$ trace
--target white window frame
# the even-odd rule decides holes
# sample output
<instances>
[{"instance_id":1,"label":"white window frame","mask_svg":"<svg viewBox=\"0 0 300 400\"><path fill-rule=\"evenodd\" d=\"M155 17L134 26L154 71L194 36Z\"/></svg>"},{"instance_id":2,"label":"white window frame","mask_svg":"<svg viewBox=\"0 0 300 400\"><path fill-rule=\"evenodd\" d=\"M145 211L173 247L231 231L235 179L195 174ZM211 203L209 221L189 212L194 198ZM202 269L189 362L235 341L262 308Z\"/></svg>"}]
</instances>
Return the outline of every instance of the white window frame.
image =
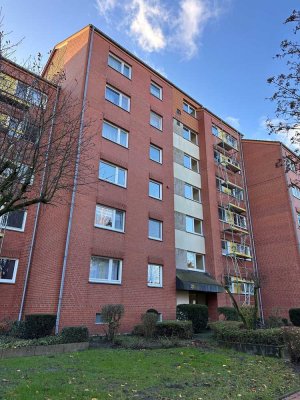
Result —
<instances>
[{"instance_id":1,"label":"white window frame","mask_svg":"<svg viewBox=\"0 0 300 400\"><path fill-rule=\"evenodd\" d=\"M195 234L198 235L203 235L203 223L201 219L193 217L194 216L187 215L185 216L186 224L186 232L189 233ZM187 230L187 219L189 218L193 220L193 231L191 231ZM195 231L195 221L200 221L201 232L199 233Z\"/></svg>"},{"instance_id":2,"label":"white window frame","mask_svg":"<svg viewBox=\"0 0 300 400\"><path fill-rule=\"evenodd\" d=\"M132 74L132 67L128 64L118 57L111 53L109 53L108 58L108 66L110 67L127 78L131 80ZM110 57L121 63L121 71L120 71L109 64L109 59ZM125 74L124 73L124 68L125 66L128 67L129 71L129 77Z\"/></svg>"},{"instance_id":3,"label":"white window frame","mask_svg":"<svg viewBox=\"0 0 300 400\"><path fill-rule=\"evenodd\" d=\"M118 232L125 232L125 215L126 215L125 211L121 210L106 206L106 205L97 204L96 206L95 213L95 220L94 225L95 227L107 230ZM103 207L105 208L113 211L112 224L113 226L111 227L106 226L104 225L96 224L96 220L97 210L98 207ZM115 219L117 210L118 211L123 213L123 225L122 229L117 229L113 227L115 225Z\"/></svg>"},{"instance_id":4,"label":"white window frame","mask_svg":"<svg viewBox=\"0 0 300 400\"><path fill-rule=\"evenodd\" d=\"M192 130L185 126L183 126L183 131L189 132L188 133L189 138L188 139L183 136L182 137L186 140L190 142L195 145L198 145L198 134ZM195 141L194 143L191 139L192 135L195 135Z\"/></svg>"},{"instance_id":5,"label":"white window frame","mask_svg":"<svg viewBox=\"0 0 300 400\"><path fill-rule=\"evenodd\" d=\"M5 223L6 215L7 217L10 213L10 212L6 214L1 216L0 219L0 228L4 228L8 230L20 232L24 232L25 228L26 221L27 217L27 211L24 211L23 221L22 223L22 227L20 228L16 228L11 226L10 227L6 221ZM20 211L22 211L21 209Z\"/></svg>"},{"instance_id":6,"label":"white window frame","mask_svg":"<svg viewBox=\"0 0 300 400\"><path fill-rule=\"evenodd\" d=\"M150 84L150 91L151 95L152 95L157 98L161 100L162 100L162 89L163 91L162 87L155 83L156 82L151 81ZM159 89L159 96L157 96L151 91L151 87L153 86L157 89Z\"/></svg>"},{"instance_id":7,"label":"white window frame","mask_svg":"<svg viewBox=\"0 0 300 400\"><path fill-rule=\"evenodd\" d=\"M131 104L131 98L123 93L117 89L107 84L106 83L105 94L105 99L110 102L110 103L115 105L128 112L130 112ZM106 96L106 89L110 89L111 90L119 95L119 99L118 104L117 104L113 102L109 99ZM122 107L122 99L123 97L128 99L128 109Z\"/></svg>"},{"instance_id":8,"label":"white window frame","mask_svg":"<svg viewBox=\"0 0 300 400\"><path fill-rule=\"evenodd\" d=\"M184 197L189 200L194 201L198 203L201 203L201 193L200 188L198 188L185 182L184 183ZM193 198L189 197L186 197L185 192L185 188L186 186L190 187L192 192L192 196L193 196L193 191L196 190L198 191L199 195L199 200L196 200L192 197Z\"/></svg>"},{"instance_id":9,"label":"white window frame","mask_svg":"<svg viewBox=\"0 0 300 400\"><path fill-rule=\"evenodd\" d=\"M160 130L161 132L163 129L163 117L155 112L151 110L150 113L150 125L156 129ZM160 124L159 122L159 127L156 126L151 123L151 117L152 115L159 118Z\"/></svg>"},{"instance_id":10,"label":"white window frame","mask_svg":"<svg viewBox=\"0 0 300 400\"><path fill-rule=\"evenodd\" d=\"M92 260L93 258L104 259L109 261L109 272L108 274L109 278L107 279L99 279L91 278L89 274L89 282L94 283L100 283L115 284L120 285L122 282L122 265L123 263L121 259L113 258L98 256L92 256L90 262L90 269L91 271L91 266ZM112 280L111 277L112 273L112 269L113 261L118 261L119 263L119 280ZM89 273L90 275L90 271L89 270Z\"/></svg>"},{"instance_id":11,"label":"white window frame","mask_svg":"<svg viewBox=\"0 0 300 400\"><path fill-rule=\"evenodd\" d=\"M188 168L185 164L185 162L183 166L188 169L196 173L199 173L199 161L195 158L191 156L188 154L184 153L184 157L188 157L189 159L189 166ZM197 169L197 170L192 169L192 160L196 161Z\"/></svg>"},{"instance_id":12,"label":"white window frame","mask_svg":"<svg viewBox=\"0 0 300 400\"><path fill-rule=\"evenodd\" d=\"M162 195L163 197L162 190L163 192L163 187L162 183L159 182L152 179L149 179L149 197L159 200L162 200ZM150 185L151 183L155 184L159 186L159 197L152 196L150 193Z\"/></svg>"},{"instance_id":13,"label":"white window frame","mask_svg":"<svg viewBox=\"0 0 300 400\"><path fill-rule=\"evenodd\" d=\"M190 104L185 101L183 103L183 111L196 118L196 109L190 105ZM187 110L185 110L185 107L187 107Z\"/></svg>"},{"instance_id":14,"label":"white window frame","mask_svg":"<svg viewBox=\"0 0 300 400\"><path fill-rule=\"evenodd\" d=\"M148 264L148 270L147 285L150 287L163 287L163 269L162 265L156 264ZM149 280L150 270L152 266L159 267L159 277L160 283L158 284L149 282Z\"/></svg>"},{"instance_id":15,"label":"white window frame","mask_svg":"<svg viewBox=\"0 0 300 400\"><path fill-rule=\"evenodd\" d=\"M121 146L124 148L128 148L128 136L129 132L109 122L105 120L103 120L102 131L102 136L103 138ZM117 129L117 141L115 141L103 135L104 131L103 126L106 125L104 124L109 125L114 128ZM121 145L121 132L125 133L126 135L126 145L125 147L122 143Z\"/></svg>"},{"instance_id":16,"label":"white window frame","mask_svg":"<svg viewBox=\"0 0 300 400\"><path fill-rule=\"evenodd\" d=\"M153 218L149 218L148 221L148 238L152 240L161 241L163 240L163 222L159 220ZM150 236L149 231L149 223L150 221L154 221L159 223L160 225L160 238L158 238Z\"/></svg>"},{"instance_id":17,"label":"white window frame","mask_svg":"<svg viewBox=\"0 0 300 400\"><path fill-rule=\"evenodd\" d=\"M161 164L162 164L163 160L162 162L163 153L162 155L163 152L162 149L150 143L149 154L149 159L154 162ZM159 151L159 161L157 161L152 158L151 157L150 153L151 147L154 149Z\"/></svg>"},{"instance_id":18,"label":"white window frame","mask_svg":"<svg viewBox=\"0 0 300 400\"><path fill-rule=\"evenodd\" d=\"M123 168L111 163L104 160L100 160L99 165L99 172L98 176L100 180L125 188L127 187L127 170ZM112 182L106 179L101 178L100 175L101 167L101 163L103 163L112 167L116 169L116 172L114 178L114 179L116 181ZM119 184L118 182L119 172L122 171L123 171L125 176L125 180L124 185Z\"/></svg>"},{"instance_id":19,"label":"white window frame","mask_svg":"<svg viewBox=\"0 0 300 400\"><path fill-rule=\"evenodd\" d=\"M0 276L0 284L3 283L14 284L16 280L16 277L19 263L19 259L16 259L8 257L0 257L0 260L4 259L5 260L11 260L15 261L14 270L12 279L2 279Z\"/></svg>"},{"instance_id":20,"label":"white window frame","mask_svg":"<svg viewBox=\"0 0 300 400\"><path fill-rule=\"evenodd\" d=\"M188 269L198 271L204 272L205 270L205 258L204 254L196 253L191 251L187 251L187 260L188 262L188 254L192 254L194 257L194 263L195 267L189 267L187 262L187 265ZM198 256L202 257L203 263L203 269L197 268L197 256Z\"/></svg>"},{"instance_id":21,"label":"white window frame","mask_svg":"<svg viewBox=\"0 0 300 400\"><path fill-rule=\"evenodd\" d=\"M230 287L231 293L236 294L247 294L254 295L254 283L253 281L249 281L244 279L240 279L236 277L231 277L230 280ZM241 290L238 290L238 287L240 284ZM248 288L250 288L250 290L244 290Z\"/></svg>"},{"instance_id":22,"label":"white window frame","mask_svg":"<svg viewBox=\"0 0 300 400\"><path fill-rule=\"evenodd\" d=\"M294 185L293 184L291 188L292 194L295 198L300 199L300 188L298 186Z\"/></svg>"}]
</instances>

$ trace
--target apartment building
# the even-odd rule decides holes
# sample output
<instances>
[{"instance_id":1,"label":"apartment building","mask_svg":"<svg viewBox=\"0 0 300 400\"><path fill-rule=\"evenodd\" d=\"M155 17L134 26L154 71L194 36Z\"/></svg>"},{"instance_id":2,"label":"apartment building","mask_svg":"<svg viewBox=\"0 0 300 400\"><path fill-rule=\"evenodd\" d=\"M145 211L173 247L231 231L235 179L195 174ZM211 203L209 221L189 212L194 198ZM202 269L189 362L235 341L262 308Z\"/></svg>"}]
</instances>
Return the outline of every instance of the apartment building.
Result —
<instances>
[{"instance_id":1,"label":"apartment building","mask_svg":"<svg viewBox=\"0 0 300 400\"><path fill-rule=\"evenodd\" d=\"M42 206L37 220L33 251L29 262L19 259L19 265L24 265L24 275L17 273L14 282L1 282L0 298L9 289L16 298L7 300L6 315L22 317L26 314L44 312L57 314L57 330L70 325L87 325L92 333L103 333L101 308L104 304L121 303L126 307L122 331L130 331L146 310L156 310L161 319L175 319L176 304L187 303L208 304L210 319L217 319L217 306L231 304L222 284L230 285L232 291L241 302L250 304L253 297L253 255L241 145L239 133L199 103L93 26L90 25L55 46L44 70L43 77L49 82L63 70L66 77L61 90L71 89L72 96L81 101L83 123L90 122L85 134L90 137L93 145L88 157L95 179L82 188L78 187L75 173L73 192L68 199L68 204L60 204L56 207ZM79 163L78 176L86 174L83 165Z\"/></svg>"},{"instance_id":2,"label":"apartment building","mask_svg":"<svg viewBox=\"0 0 300 400\"><path fill-rule=\"evenodd\" d=\"M251 140L243 139L242 143L250 204L257 261L260 273L262 302L265 315L280 315L288 318L288 309L294 307L299 307L300 303L300 191L299 168L299 157L280 142Z\"/></svg>"}]
</instances>

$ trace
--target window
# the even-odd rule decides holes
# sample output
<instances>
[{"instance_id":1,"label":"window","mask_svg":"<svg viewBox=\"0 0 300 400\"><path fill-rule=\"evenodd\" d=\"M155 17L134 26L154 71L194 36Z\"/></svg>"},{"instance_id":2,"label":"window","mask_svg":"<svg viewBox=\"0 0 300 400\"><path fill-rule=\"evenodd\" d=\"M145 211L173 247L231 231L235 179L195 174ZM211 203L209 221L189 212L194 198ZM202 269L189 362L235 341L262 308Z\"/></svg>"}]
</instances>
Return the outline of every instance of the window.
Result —
<instances>
[{"instance_id":1,"label":"window","mask_svg":"<svg viewBox=\"0 0 300 400\"><path fill-rule=\"evenodd\" d=\"M25 211L21 210L19 211L15 211L7 213L7 214L0 217L0 227L4 227L7 229L18 231L24 231L27 213Z\"/></svg>"},{"instance_id":2,"label":"window","mask_svg":"<svg viewBox=\"0 0 300 400\"><path fill-rule=\"evenodd\" d=\"M31 87L29 87L28 90L28 99L30 103L39 107L45 107L47 102L47 96L43 93L36 89Z\"/></svg>"},{"instance_id":3,"label":"window","mask_svg":"<svg viewBox=\"0 0 300 400\"><path fill-rule=\"evenodd\" d=\"M292 192L293 196L299 199L300 199L300 188L296 186L293 185L292 188Z\"/></svg>"},{"instance_id":4,"label":"window","mask_svg":"<svg viewBox=\"0 0 300 400\"><path fill-rule=\"evenodd\" d=\"M162 162L162 149L159 148L151 144L150 143L150 147L149 156L151 160L161 164Z\"/></svg>"},{"instance_id":5,"label":"window","mask_svg":"<svg viewBox=\"0 0 300 400\"><path fill-rule=\"evenodd\" d=\"M121 282L122 265L122 261L118 259L112 259L101 257L91 257L89 281L99 283L105 283L120 284Z\"/></svg>"},{"instance_id":6,"label":"window","mask_svg":"<svg viewBox=\"0 0 300 400\"><path fill-rule=\"evenodd\" d=\"M217 137L219 136L219 132L217 127L213 125L212 126L212 134Z\"/></svg>"},{"instance_id":7,"label":"window","mask_svg":"<svg viewBox=\"0 0 300 400\"><path fill-rule=\"evenodd\" d=\"M18 259L0 258L0 283L15 283L18 266Z\"/></svg>"},{"instance_id":8,"label":"window","mask_svg":"<svg viewBox=\"0 0 300 400\"><path fill-rule=\"evenodd\" d=\"M188 103L184 102L183 105L183 110L189 114L195 117L196 117L196 112L195 108L194 108L190 105Z\"/></svg>"},{"instance_id":9,"label":"window","mask_svg":"<svg viewBox=\"0 0 300 400\"><path fill-rule=\"evenodd\" d=\"M151 82L150 87L150 93L154 96L160 99L161 101L162 99L162 88L153 82Z\"/></svg>"},{"instance_id":10,"label":"window","mask_svg":"<svg viewBox=\"0 0 300 400\"><path fill-rule=\"evenodd\" d=\"M108 163L104 161L100 161L99 168L99 179L112 183L119 186L126 187L127 175L127 171L124 169L113 164Z\"/></svg>"},{"instance_id":11,"label":"window","mask_svg":"<svg viewBox=\"0 0 300 400\"><path fill-rule=\"evenodd\" d=\"M184 167L185 167L194 171L194 172L198 172L199 171L198 166L198 161L192 157L186 154L184 154Z\"/></svg>"},{"instance_id":12,"label":"window","mask_svg":"<svg viewBox=\"0 0 300 400\"><path fill-rule=\"evenodd\" d=\"M224 240L222 240L222 255L228 255L230 256L234 254L238 257L241 255L245 255L251 258L251 256L250 247L246 245L241 245L243 244L228 241Z\"/></svg>"},{"instance_id":13,"label":"window","mask_svg":"<svg viewBox=\"0 0 300 400\"><path fill-rule=\"evenodd\" d=\"M216 182L217 190L223 193L228 194L233 197L239 200L243 200L244 198L244 194L243 189L241 189L237 187L229 187L229 185L222 179L218 177L216 177Z\"/></svg>"},{"instance_id":14,"label":"window","mask_svg":"<svg viewBox=\"0 0 300 400\"><path fill-rule=\"evenodd\" d=\"M300 227L300 214L298 211L297 216L298 227Z\"/></svg>"},{"instance_id":15,"label":"window","mask_svg":"<svg viewBox=\"0 0 300 400\"><path fill-rule=\"evenodd\" d=\"M162 117L152 111L150 113L150 125L160 130L162 130Z\"/></svg>"},{"instance_id":16,"label":"window","mask_svg":"<svg viewBox=\"0 0 300 400\"><path fill-rule=\"evenodd\" d=\"M232 293L239 294L247 294L254 295L254 282L245 280L246 279L240 279L236 277L232 277L230 278L231 286L230 284L231 288L230 289Z\"/></svg>"},{"instance_id":17,"label":"window","mask_svg":"<svg viewBox=\"0 0 300 400\"><path fill-rule=\"evenodd\" d=\"M218 207L218 211L219 217L220 220L229 224L243 229L247 229L247 226L246 217L242 215L233 212L229 210L227 210L222 207Z\"/></svg>"},{"instance_id":18,"label":"window","mask_svg":"<svg viewBox=\"0 0 300 400\"><path fill-rule=\"evenodd\" d=\"M197 188L190 185L186 183L184 185L184 194L185 198L195 201L199 202L201 201L200 194L200 189Z\"/></svg>"},{"instance_id":19,"label":"window","mask_svg":"<svg viewBox=\"0 0 300 400\"><path fill-rule=\"evenodd\" d=\"M184 125L183 130L183 135L184 139L188 140L197 145L198 141L198 137L197 134L186 127Z\"/></svg>"},{"instance_id":20,"label":"window","mask_svg":"<svg viewBox=\"0 0 300 400\"><path fill-rule=\"evenodd\" d=\"M148 237L151 239L162 241L162 222L157 220L151 219L149 219L148 226Z\"/></svg>"},{"instance_id":21,"label":"window","mask_svg":"<svg viewBox=\"0 0 300 400\"><path fill-rule=\"evenodd\" d=\"M115 89L111 88L110 86L106 86L105 96L106 100L107 100L118 106L127 111L130 111L130 98L124 94L120 92Z\"/></svg>"},{"instance_id":22,"label":"window","mask_svg":"<svg viewBox=\"0 0 300 400\"><path fill-rule=\"evenodd\" d=\"M95 324L104 324L104 322L102 318L102 314L100 313L96 313L96 317Z\"/></svg>"},{"instance_id":23,"label":"window","mask_svg":"<svg viewBox=\"0 0 300 400\"><path fill-rule=\"evenodd\" d=\"M96 205L95 222L95 226L101 228L117 231L122 232L124 232L125 218L125 212L104 206L100 205Z\"/></svg>"},{"instance_id":24,"label":"window","mask_svg":"<svg viewBox=\"0 0 300 400\"><path fill-rule=\"evenodd\" d=\"M162 287L162 267L161 265L149 264L148 267L148 286L157 287Z\"/></svg>"},{"instance_id":25,"label":"window","mask_svg":"<svg viewBox=\"0 0 300 400\"><path fill-rule=\"evenodd\" d=\"M131 66L130 66L117 57L111 54L109 54L108 59L108 65L128 78L131 79Z\"/></svg>"},{"instance_id":26,"label":"window","mask_svg":"<svg viewBox=\"0 0 300 400\"><path fill-rule=\"evenodd\" d=\"M126 148L128 147L128 132L106 121L103 122L102 133L102 137L103 137Z\"/></svg>"},{"instance_id":27,"label":"window","mask_svg":"<svg viewBox=\"0 0 300 400\"><path fill-rule=\"evenodd\" d=\"M20 81L18 81L16 88L15 94L17 97L21 99L26 100L27 96L27 92L28 86L24 83Z\"/></svg>"},{"instance_id":28,"label":"window","mask_svg":"<svg viewBox=\"0 0 300 400\"><path fill-rule=\"evenodd\" d=\"M186 231L190 233L198 234L202 234L202 221L193 217L189 216L186 216Z\"/></svg>"},{"instance_id":29,"label":"window","mask_svg":"<svg viewBox=\"0 0 300 400\"><path fill-rule=\"evenodd\" d=\"M149 196L154 198L157 199L162 200L162 184L158 182L151 180L149 182Z\"/></svg>"},{"instance_id":30,"label":"window","mask_svg":"<svg viewBox=\"0 0 300 400\"><path fill-rule=\"evenodd\" d=\"M198 270L203 271L205 270L204 255L191 252L188 251L187 254L187 267L189 268Z\"/></svg>"}]
</instances>

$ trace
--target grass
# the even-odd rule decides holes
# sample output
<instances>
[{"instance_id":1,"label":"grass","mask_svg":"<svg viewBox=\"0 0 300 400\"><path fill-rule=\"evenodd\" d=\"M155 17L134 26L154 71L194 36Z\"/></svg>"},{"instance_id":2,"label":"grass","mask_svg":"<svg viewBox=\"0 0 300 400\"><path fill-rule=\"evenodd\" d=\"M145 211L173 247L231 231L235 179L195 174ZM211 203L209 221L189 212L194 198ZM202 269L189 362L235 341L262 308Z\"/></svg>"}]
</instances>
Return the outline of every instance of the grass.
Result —
<instances>
[{"instance_id":1,"label":"grass","mask_svg":"<svg viewBox=\"0 0 300 400\"><path fill-rule=\"evenodd\" d=\"M115 399L119 400L128 399L159 400L178 399L200 400L251 399L256 400L275 399L283 394L296 389L300 386L299 377L281 360L247 355L230 350L216 349L209 352L194 348L177 348L173 349L145 350L99 349L48 357L44 356L9 359L0 361L0 399L5 400L15 399L30 400L40 400L81 399L94 400Z\"/></svg>"}]
</instances>

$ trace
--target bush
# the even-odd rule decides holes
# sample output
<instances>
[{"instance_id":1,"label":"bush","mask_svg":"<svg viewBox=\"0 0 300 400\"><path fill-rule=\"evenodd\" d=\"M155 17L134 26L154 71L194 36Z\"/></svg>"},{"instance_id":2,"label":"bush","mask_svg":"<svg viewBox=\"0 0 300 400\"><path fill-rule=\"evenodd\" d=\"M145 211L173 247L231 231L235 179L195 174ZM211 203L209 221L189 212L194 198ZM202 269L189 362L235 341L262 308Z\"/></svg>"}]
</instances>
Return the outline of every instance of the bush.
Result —
<instances>
[{"instance_id":1,"label":"bush","mask_svg":"<svg viewBox=\"0 0 300 400\"><path fill-rule=\"evenodd\" d=\"M0 335L7 335L9 334L13 324L13 321L12 321L8 319L2 319L4 320L0 321Z\"/></svg>"},{"instance_id":2,"label":"bush","mask_svg":"<svg viewBox=\"0 0 300 400\"><path fill-rule=\"evenodd\" d=\"M176 313L176 319L183 321L192 321L193 329L195 333L199 333L207 327L208 319L208 308L206 305L194 304L181 304L177 306Z\"/></svg>"},{"instance_id":3,"label":"bush","mask_svg":"<svg viewBox=\"0 0 300 400\"><path fill-rule=\"evenodd\" d=\"M89 337L88 327L84 326L75 326L73 327L66 327L62 329L61 334L60 333L62 343L71 343L84 342L88 341Z\"/></svg>"},{"instance_id":4,"label":"bush","mask_svg":"<svg viewBox=\"0 0 300 400\"><path fill-rule=\"evenodd\" d=\"M239 317L238 313L234 307L218 307L217 310L219 314L219 315L223 315L226 321L239 321Z\"/></svg>"},{"instance_id":5,"label":"bush","mask_svg":"<svg viewBox=\"0 0 300 400\"><path fill-rule=\"evenodd\" d=\"M119 336L114 340L114 345L127 349L139 350L146 349L172 348L182 346L182 344L178 338L170 337L172 338L165 338L149 339L140 337L132 336Z\"/></svg>"},{"instance_id":6,"label":"bush","mask_svg":"<svg viewBox=\"0 0 300 400\"><path fill-rule=\"evenodd\" d=\"M265 323L265 327L268 328L277 328L282 327L287 325L287 320L281 317L272 315L267 319L266 319Z\"/></svg>"},{"instance_id":7,"label":"bush","mask_svg":"<svg viewBox=\"0 0 300 400\"><path fill-rule=\"evenodd\" d=\"M188 339L192 338L193 334L193 326L191 321L164 321L162 322L158 322L156 326L156 335L158 336L173 337L177 337L181 339Z\"/></svg>"},{"instance_id":8,"label":"bush","mask_svg":"<svg viewBox=\"0 0 300 400\"><path fill-rule=\"evenodd\" d=\"M251 329L243 329L243 325L241 322L227 321L218 321L220 322L211 323L210 326L213 331L215 336L217 340L230 343L260 344L263 345L283 345L283 333L282 329L259 329L255 330Z\"/></svg>"},{"instance_id":9,"label":"bush","mask_svg":"<svg viewBox=\"0 0 300 400\"><path fill-rule=\"evenodd\" d=\"M48 314L33 314L25 316L25 323L26 337L31 339L35 338L39 338L51 335L52 332L55 325L56 319L56 315Z\"/></svg>"},{"instance_id":10,"label":"bush","mask_svg":"<svg viewBox=\"0 0 300 400\"><path fill-rule=\"evenodd\" d=\"M144 336L144 328L142 324L137 324L139 325L135 325L132 331L132 335L137 336Z\"/></svg>"},{"instance_id":11,"label":"bush","mask_svg":"<svg viewBox=\"0 0 300 400\"><path fill-rule=\"evenodd\" d=\"M120 325L120 321L122 317L124 314L124 306L121 304L110 304L103 306L103 307L101 312L103 321L108 324L107 330L106 332L107 338L109 341L113 341L119 329Z\"/></svg>"},{"instance_id":12,"label":"bush","mask_svg":"<svg viewBox=\"0 0 300 400\"><path fill-rule=\"evenodd\" d=\"M16 338L24 339L27 337L26 332L26 330L25 321L17 321L13 322L10 330L9 335Z\"/></svg>"},{"instance_id":13,"label":"bush","mask_svg":"<svg viewBox=\"0 0 300 400\"><path fill-rule=\"evenodd\" d=\"M156 313L152 312L148 312L144 314L143 314L141 318L142 322L142 327L144 334L145 337L149 338L153 337L155 333L158 316Z\"/></svg>"},{"instance_id":14,"label":"bush","mask_svg":"<svg viewBox=\"0 0 300 400\"><path fill-rule=\"evenodd\" d=\"M290 327L288 328L284 328L283 330L284 340L287 345L290 356L291 361L296 363L300 363L300 328L296 327Z\"/></svg>"},{"instance_id":15,"label":"bush","mask_svg":"<svg viewBox=\"0 0 300 400\"><path fill-rule=\"evenodd\" d=\"M299 327L300 325L300 308L293 308L289 310L289 316L291 321L293 325Z\"/></svg>"},{"instance_id":16,"label":"bush","mask_svg":"<svg viewBox=\"0 0 300 400\"><path fill-rule=\"evenodd\" d=\"M240 307L240 312L244 318L246 323L246 328L249 329L255 329L256 325L256 312L255 307L251 306L244 306Z\"/></svg>"}]
</instances>

